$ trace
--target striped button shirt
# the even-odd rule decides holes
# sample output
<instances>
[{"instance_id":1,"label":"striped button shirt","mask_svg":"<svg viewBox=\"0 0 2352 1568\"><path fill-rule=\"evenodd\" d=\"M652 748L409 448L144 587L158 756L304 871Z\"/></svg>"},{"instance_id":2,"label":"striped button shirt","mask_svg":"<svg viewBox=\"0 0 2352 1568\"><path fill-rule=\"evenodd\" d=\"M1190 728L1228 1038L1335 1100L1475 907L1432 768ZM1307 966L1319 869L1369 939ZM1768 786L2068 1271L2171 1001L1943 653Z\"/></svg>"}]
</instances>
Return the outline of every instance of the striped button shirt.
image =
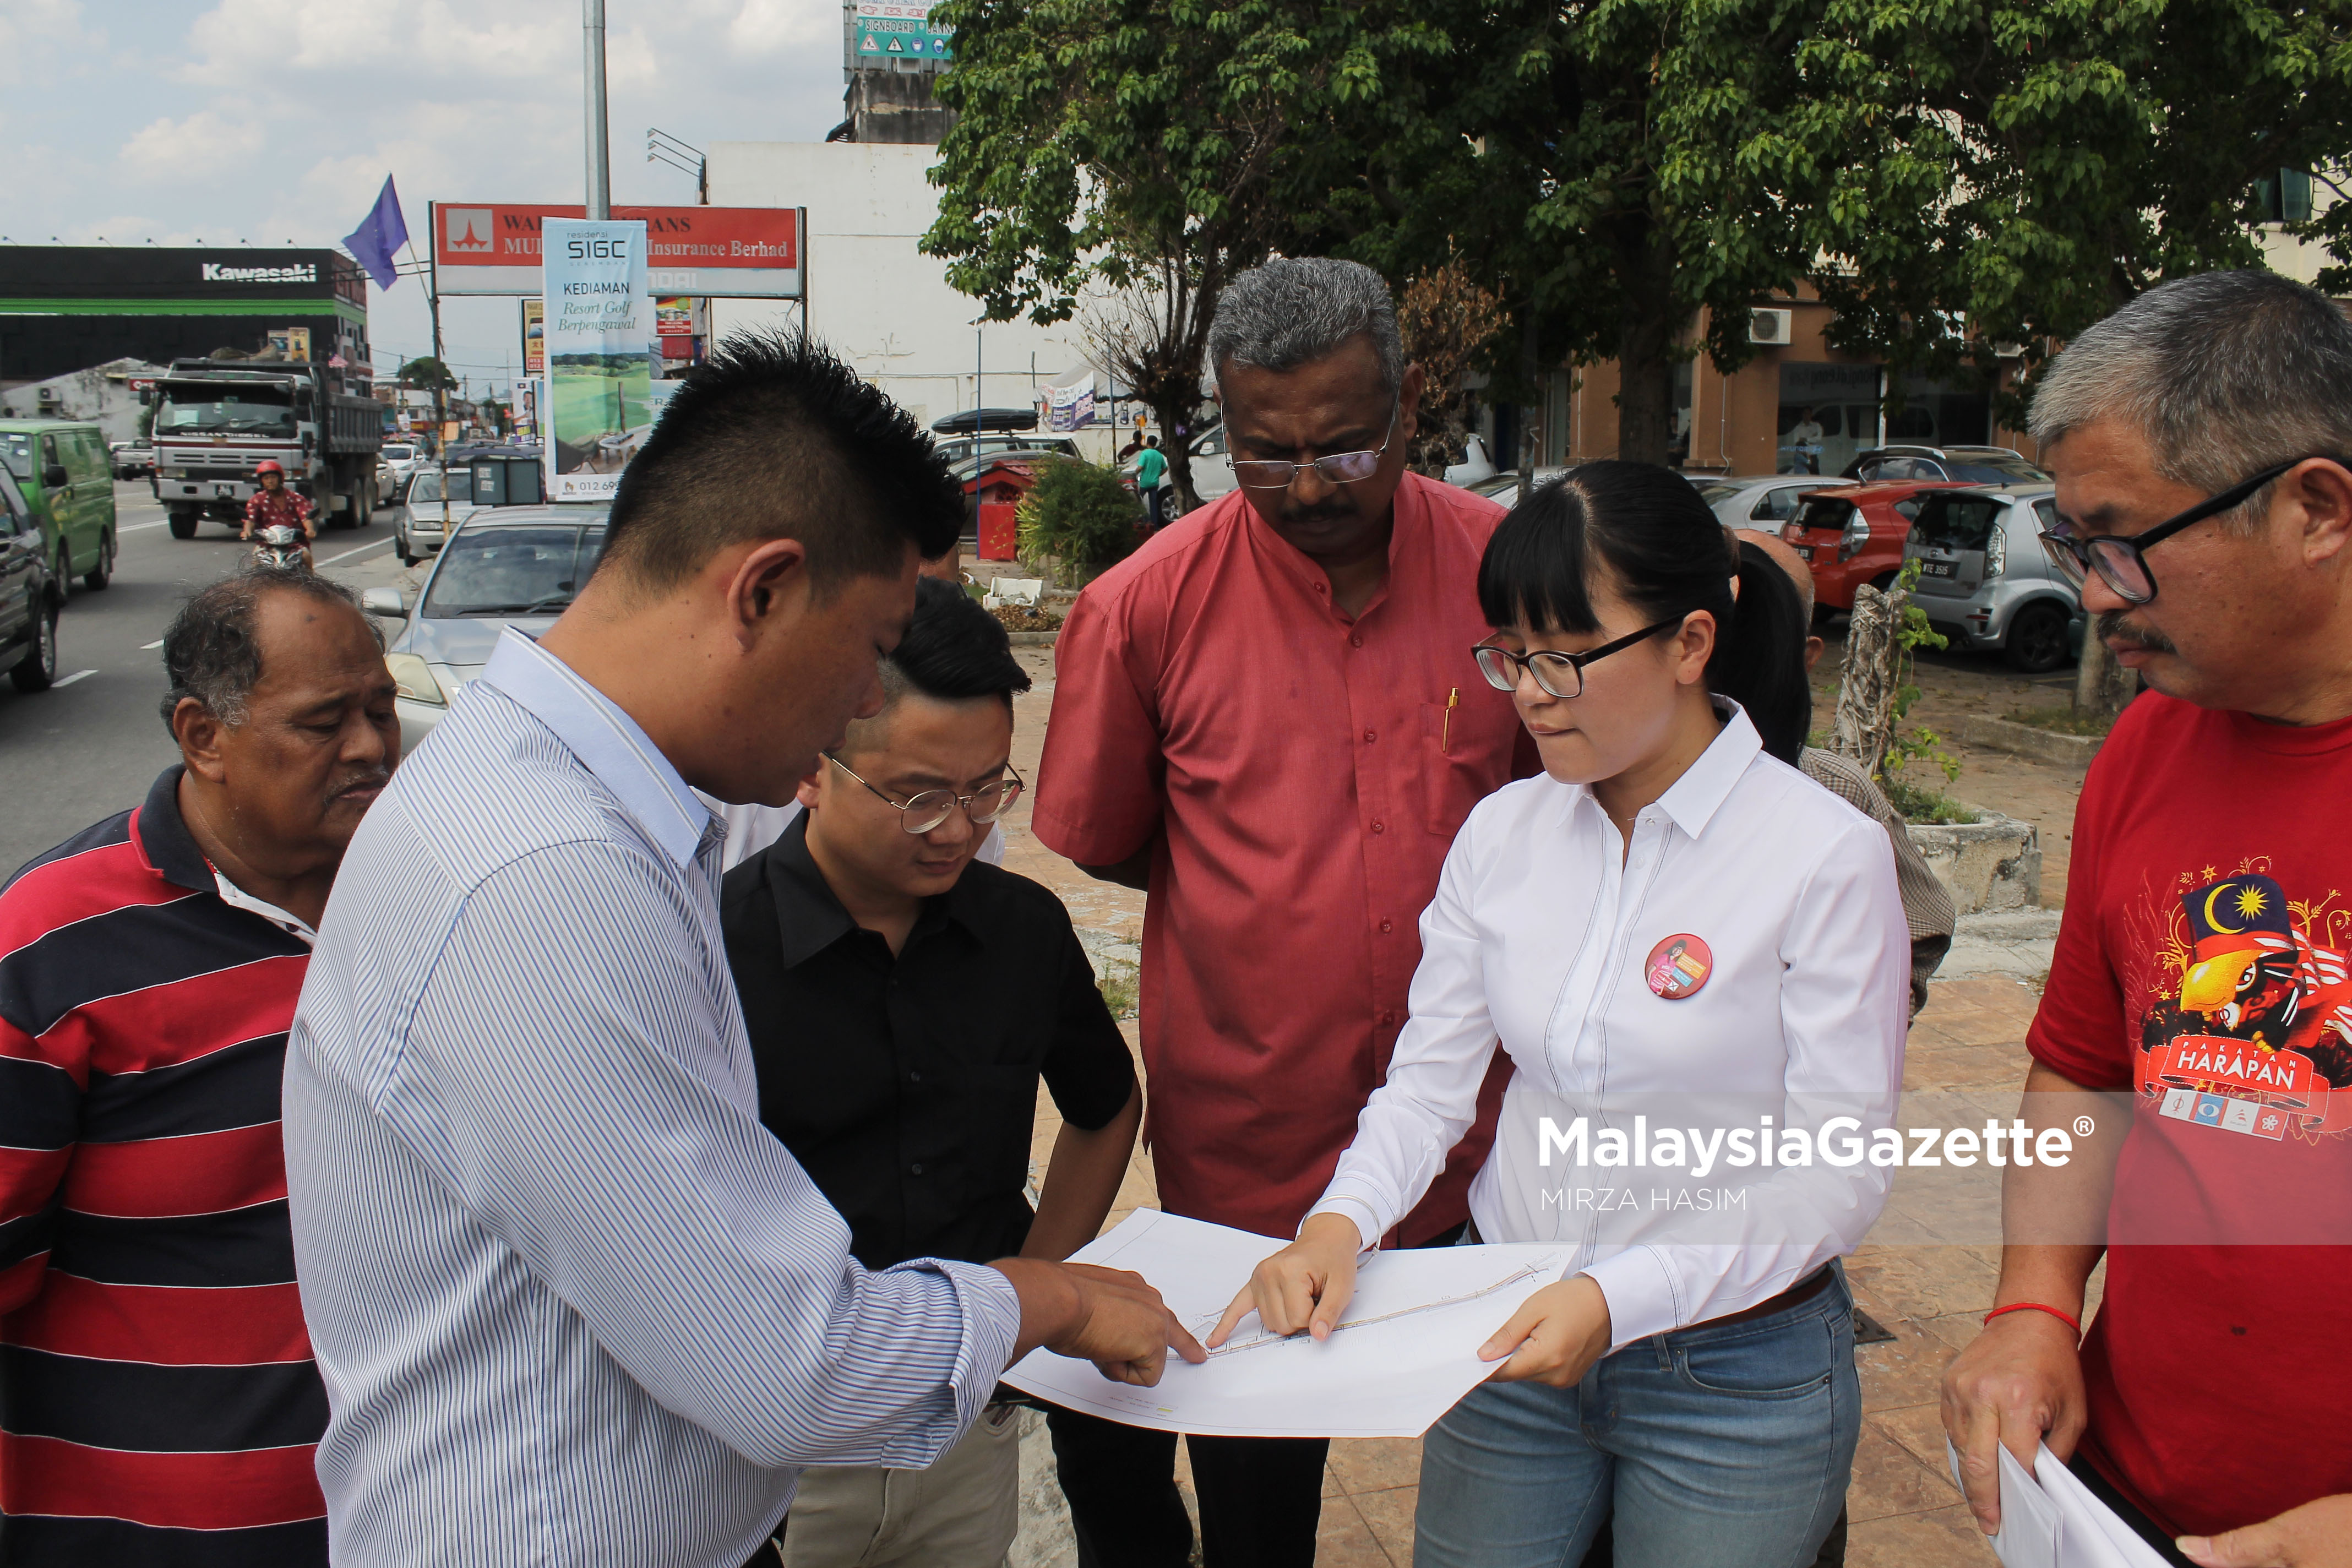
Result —
<instances>
[{"instance_id":1,"label":"striped button shirt","mask_svg":"<svg viewBox=\"0 0 2352 1568\"><path fill-rule=\"evenodd\" d=\"M310 952L299 921L217 879L182 821L176 765L158 778L142 806L99 824L22 869L0 895L0 1563L285 1568L327 1562L325 1509L313 1469L313 1447L328 1417L295 1287L278 1119L285 1039Z\"/></svg>"},{"instance_id":2,"label":"striped button shirt","mask_svg":"<svg viewBox=\"0 0 2352 1568\"><path fill-rule=\"evenodd\" d=\"M718 902L723 831L639 728L562 662L510 631L430 742L405 763L362 824L338 879L289 1047L285 1093L288 1171L303 1301L332 1410L318 1462L339 1563L535 1568L589 1563L737 1568L784 1512L801 1465L925 1466L954 1441L984 1404L1018 1337L1018 1297L993 1269L924 1259L870 1274L851 1258L849 1230L759 1118L754 1068L725 954Z\"/></svg>"}]
</instances>

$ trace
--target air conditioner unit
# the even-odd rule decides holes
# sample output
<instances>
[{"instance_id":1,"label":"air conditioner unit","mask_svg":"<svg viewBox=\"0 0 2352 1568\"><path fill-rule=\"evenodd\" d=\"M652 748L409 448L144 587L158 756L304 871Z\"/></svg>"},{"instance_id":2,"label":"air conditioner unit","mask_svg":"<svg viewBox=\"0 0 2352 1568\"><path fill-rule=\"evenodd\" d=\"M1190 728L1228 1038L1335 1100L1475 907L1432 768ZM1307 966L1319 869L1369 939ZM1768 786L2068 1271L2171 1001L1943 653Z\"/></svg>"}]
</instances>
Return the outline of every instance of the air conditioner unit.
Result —
<instances>
[{"instance_id":1,"label":"air conditioner unit","mask_svg":"<svg viewBox=\"0 0 2352 1568\"><path fill-rule=\"evenodd\" d=\"M37 389L37 402L44 406L55 405L58 400L58 390L52 387L44 386Z\"/></svg>"},{"instance_id":2,"label":"air conditioner unit","mask_svg":"<svg viewBox=\"0 0 2352 1568\"><path fill-rule=\"evenodd\" d=\"M1752 310L1749 334L1750 342L1757 344L1786 346L1791 342L1793 311L1786 309L1757 309Z\"/></svg>"}]
</instances>

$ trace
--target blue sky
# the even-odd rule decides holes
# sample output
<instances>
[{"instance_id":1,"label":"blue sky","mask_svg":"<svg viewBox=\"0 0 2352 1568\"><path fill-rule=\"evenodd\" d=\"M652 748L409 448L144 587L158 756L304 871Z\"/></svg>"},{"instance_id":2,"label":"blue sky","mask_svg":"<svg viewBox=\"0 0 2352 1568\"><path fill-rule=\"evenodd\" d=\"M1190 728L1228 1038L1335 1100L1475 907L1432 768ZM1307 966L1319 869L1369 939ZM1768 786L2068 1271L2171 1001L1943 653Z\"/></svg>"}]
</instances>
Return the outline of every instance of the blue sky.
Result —
<instances>
[{"instance_id":1,"label":"blue sky","mask_svg":"<svg viewBox=\"0 0 2352 1568\"><path fill-rule=\"evenodd\" d=\"M582 5L572 0L5 0L0 5L0 142L11 154L0 191L0 234L17 243L334 244L363 217L387 173L396 176L408 226L422 247L428 201L582 201ZM692 204L695 183L682 171L645 161L646 131L655 125L700 148L719 140L819 140L842 118L840 0L606 0L613 194L615 202ZM446 355L475 385L502 382L516 348L512 300L444 300ZM421 281L408 279L372 297L371 330L380 366L428 350L431 334Z\"/></svg>"}]
</instances>

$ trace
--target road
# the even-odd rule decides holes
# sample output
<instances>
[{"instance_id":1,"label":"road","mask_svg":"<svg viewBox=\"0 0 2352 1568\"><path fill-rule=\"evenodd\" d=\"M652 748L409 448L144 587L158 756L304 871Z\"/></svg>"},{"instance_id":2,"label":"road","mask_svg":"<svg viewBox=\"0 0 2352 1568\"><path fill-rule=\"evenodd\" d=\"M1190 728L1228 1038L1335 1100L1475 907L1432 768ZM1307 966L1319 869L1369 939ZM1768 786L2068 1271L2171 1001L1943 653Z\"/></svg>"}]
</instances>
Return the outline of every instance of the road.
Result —
<instances>
[{"instance_id":1,"label":"road","mask_svg":"<svg viewBox=\"0 0 2352 1568\"><path fill-rule=\"evenodd\" d=\"M92 594L77 581L58 623L58 683L47 692L25 694L0 679L0 877L97 820L140 803L157 773L178 758L158 711L167 687L158 644L172 616L192 593L234 569L249 550L225 524L207 522L194 541L173 540L146 480L116 483L120 547L116 574L107 590ZM415 584L390 552L391 528L381 521L362 531L329 531L314 552L322 572L357 587Z\"/></svg>"}]
</instances>

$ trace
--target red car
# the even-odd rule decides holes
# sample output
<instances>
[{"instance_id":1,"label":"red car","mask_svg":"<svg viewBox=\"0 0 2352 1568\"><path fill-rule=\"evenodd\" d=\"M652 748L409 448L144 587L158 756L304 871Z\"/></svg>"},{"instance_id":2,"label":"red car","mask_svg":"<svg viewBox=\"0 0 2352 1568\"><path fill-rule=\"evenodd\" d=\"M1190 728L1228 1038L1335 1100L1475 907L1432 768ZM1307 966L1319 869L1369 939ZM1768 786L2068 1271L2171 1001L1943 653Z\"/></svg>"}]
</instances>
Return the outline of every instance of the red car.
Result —
<instances>
[{"instance_id":1,"label":"red car","mask_svg":"<svg viewBox=\"0 0 2352 1568\"><path fill-rule=\"evenodd\" d=\"M1806 496L1796 514L1783 526L1780 536L1810 562L1813 574L1817 607L1850 611L1859 584L1888 587L1902 566L1908 529L1927 492L1979 487L1948 481L1904 480L1866 484Z\"/></svg>"}]
</instances>

